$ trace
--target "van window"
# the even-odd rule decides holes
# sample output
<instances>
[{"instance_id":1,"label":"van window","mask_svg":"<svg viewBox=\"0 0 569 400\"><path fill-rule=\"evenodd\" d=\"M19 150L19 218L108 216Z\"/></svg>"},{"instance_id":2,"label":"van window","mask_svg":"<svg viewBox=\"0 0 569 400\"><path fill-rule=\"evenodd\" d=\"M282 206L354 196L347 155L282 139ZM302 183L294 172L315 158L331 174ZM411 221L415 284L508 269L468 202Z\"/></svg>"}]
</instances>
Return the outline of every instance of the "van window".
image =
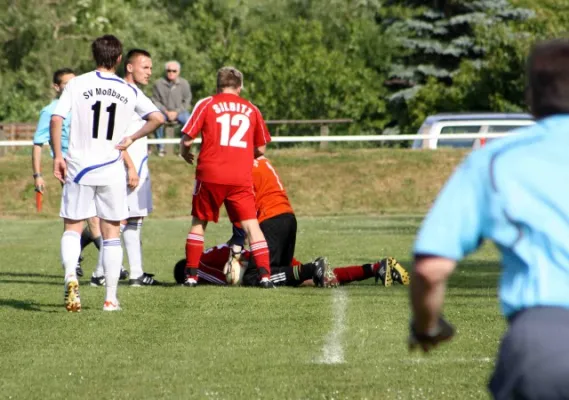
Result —
<instances>
[{"instance_id":1,"label":"van window","mask_svg":"<svg viewBox=\"0 0 569 400\"><path fill-rule=\"evenodd\" d=\"M472 148L474 143L474 139L448 139L446 140L442 138L442 135L447 134L468 134L479 133L481 126L479 125L472 125L470 126L446 126L442 128L440 132L440 136L437 142L437 147L443 147L466 148Z\"/></svg>"},{"instance_id":2,"label":"van window","mask_svg":"<svg viewBox=\"0 0 569 400\"><path fill-rule=\"evenodd\" d=\"M517 129L521 127L520 125L490 125L489 124L487 133L503 133L508 132L512 130Z\"/></svg>"}]
</instances>

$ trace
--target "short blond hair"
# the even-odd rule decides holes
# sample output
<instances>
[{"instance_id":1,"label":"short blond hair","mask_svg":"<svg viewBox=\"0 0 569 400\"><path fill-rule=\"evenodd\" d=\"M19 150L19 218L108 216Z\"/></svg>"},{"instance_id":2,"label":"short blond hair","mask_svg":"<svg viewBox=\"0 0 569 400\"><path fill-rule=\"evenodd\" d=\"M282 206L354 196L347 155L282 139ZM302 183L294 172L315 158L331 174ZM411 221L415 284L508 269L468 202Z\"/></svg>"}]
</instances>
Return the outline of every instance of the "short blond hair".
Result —
<instances>
[{"instance_id":1,"label":"short blond hair","mask_svg":"<svg viewBox=\"0 0 569 400\"><path fill-rule=\"evenodd\" d=\"M217 88L218 92L225 88L231 88L238 89L242 87L243 83L243 74L238 70L234 67L230 66L226 66L219 69L217 73Z\"/></svg>"}]
</instances>

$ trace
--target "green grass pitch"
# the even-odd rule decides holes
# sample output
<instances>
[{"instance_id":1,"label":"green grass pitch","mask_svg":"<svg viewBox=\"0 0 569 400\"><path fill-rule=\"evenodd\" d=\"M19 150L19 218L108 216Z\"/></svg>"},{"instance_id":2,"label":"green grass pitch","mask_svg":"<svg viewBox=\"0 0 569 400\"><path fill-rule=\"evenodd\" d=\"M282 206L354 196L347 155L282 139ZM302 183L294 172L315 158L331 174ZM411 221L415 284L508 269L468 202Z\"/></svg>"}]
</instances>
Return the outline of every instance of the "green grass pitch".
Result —
<instances>
[{"instance_id":1,"label":"green grass pitch","mask_svg":"<svg viewBox=\"0 0 569 400\"><path fill-rule=\"evenodd\" d=\"M409 314L407 287L380 288L371 280L337 289L286 288L270 291L247 288L201 287L189 289L173 285L172 267L183 255L188 219L164 220L148 218L143 230L145 270L171 286L154 288L131 288L122 284L118 292L124 311L116 313L102 313L104 288L92 288L87 283L97 257L94 247L86 248L81 293L84 310L79 314L67 313L63 306L62 272L59 263L59 244L62 227L60 220L0 220L0 399L161 399L168 398L191 399L487 399L486 384L505 325L498 309L496 286L499 273L496 251L489 245L460 265L449 285L445 314L458 328L457 339L426 356L408 353L406 343ZM325 254L334 266L362 264L392 255L409 267L411 244L421 219L418 215L381 217L343 217L299 218L297 257L304 262ZM223 242L229 237L229 223L211 225L206 238L206 247Z\"/></svg>"}]
</instances>

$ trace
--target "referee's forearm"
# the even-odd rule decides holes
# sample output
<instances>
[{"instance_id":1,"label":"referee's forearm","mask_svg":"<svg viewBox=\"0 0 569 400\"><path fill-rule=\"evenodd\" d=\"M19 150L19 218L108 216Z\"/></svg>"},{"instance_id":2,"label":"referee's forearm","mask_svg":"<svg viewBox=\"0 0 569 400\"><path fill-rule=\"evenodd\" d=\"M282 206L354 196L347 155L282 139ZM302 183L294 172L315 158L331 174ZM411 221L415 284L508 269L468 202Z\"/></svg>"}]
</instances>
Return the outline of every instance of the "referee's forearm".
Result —
<instances>
[{"instance_id":1,"label":"referee's forearm","mask_svg":"<svg viewBox=\"0 0 569 400\"><path fill-rule=\"evenodd\" d=\"M427 332L431 331L437 327L440 314L441 316L444 300L447 280L454 269L455 265L455 261L449 259L438 257L416 257L415 268L412 274L410 293L415 329L419 332Z\"/></svg>"},{"instance_id":2,"label":"referee's forearm","mask_svg":"<svg viewBox=\"0 0 569 400\"><path fill-rule=\"evenodd\" d=\"M413 315L413 319L416 331L423 333L429 332L437 327L439 316L441 315L444 298L446 283L438 283L434 285L430 285L419 275L413 274L411 278L411 300Z\"/></svg>"},{"instance_id":3,"label":"referee's forearm","mask_svg":"<svg viewBox=\"0 0 569 400\"><path fill-rule=\"evenodd\" d=\"M34 144L33 146L32 153L32 164L33 174L37 174L41 173L41 156L42 146L38 144Z\"/></svg>"}]
</instances>

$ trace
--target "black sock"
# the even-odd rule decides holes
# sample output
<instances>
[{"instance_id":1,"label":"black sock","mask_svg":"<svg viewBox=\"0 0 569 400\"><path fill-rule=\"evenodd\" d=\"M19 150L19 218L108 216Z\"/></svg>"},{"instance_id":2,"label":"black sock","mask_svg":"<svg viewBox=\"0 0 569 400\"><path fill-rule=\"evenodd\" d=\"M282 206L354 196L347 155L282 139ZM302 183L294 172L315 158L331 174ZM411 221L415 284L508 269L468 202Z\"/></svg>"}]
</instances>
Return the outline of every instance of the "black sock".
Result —
<instances>
[{"instance_id":1,"label":"black sock","mask_svg":"<svg viewBox=\"0 0 569 400\"><path fill-rule=\"evenodd\" d=\"M301 266L297 266L279 267L271 266L271 281L276 285L295 286L299 286L303 282L308 279L312 279L314 272L315 266L312 262ZM284 279L282 278L284 273Z\"/></svg>"},{"instance_id":2,"label":"black sock","mask_svg":"<svg viewBox=\"0 0 569 400\"><path fill-rule=\"evenodd\" d=\"M103 241L102 236L98 236L97 238L93 238L93 242L96 248L100 251L103 244Z\"/></svg>"},{"instance_id":3,"label":"black sock","mask_svg":"<svg viewBox=\"0 0 569 400\"><path fill-rule=\"evenodd\" d=\"M198 270L198 268L190 267L191 268L186 268L187 274L197 280Z\"/></svg>"},{"instance_id":4,"label":"black sock","mask_svg":"<svg viewBox=\"0 0 569 400\"><path fill-rule=\"evenodd\" d=\"M86 247L92 242L93 242L93 238L90 231L88 227L85 227L83 231L82 232L80 241L81 245L81 250L82 250Z\"/></svg>"},{"instance_id":5,"label":"black sock","mask_svg":"<svg viewBox=\"0 0 569 400\"><path fill-rule=\"evenodd\" d=\"M363 264L362 267L364 271L365 277L367 277L363 279L367 279L371 277L375 276L375 274L373 268L373 264Z\"/></svg>"},{"instance_id":6,"label":"black sock","mask_svg":"<svg viewBox=\"0 0 569 400\"><path fill-rule=\"evenodd\" d=\"M294 266L292 271L296 270L299 278L303 283L305 280L312 279L314 275L316 267L316 264L311 262L312 263L303 264L299 266Z\"/></svg>"}]
</instances>

